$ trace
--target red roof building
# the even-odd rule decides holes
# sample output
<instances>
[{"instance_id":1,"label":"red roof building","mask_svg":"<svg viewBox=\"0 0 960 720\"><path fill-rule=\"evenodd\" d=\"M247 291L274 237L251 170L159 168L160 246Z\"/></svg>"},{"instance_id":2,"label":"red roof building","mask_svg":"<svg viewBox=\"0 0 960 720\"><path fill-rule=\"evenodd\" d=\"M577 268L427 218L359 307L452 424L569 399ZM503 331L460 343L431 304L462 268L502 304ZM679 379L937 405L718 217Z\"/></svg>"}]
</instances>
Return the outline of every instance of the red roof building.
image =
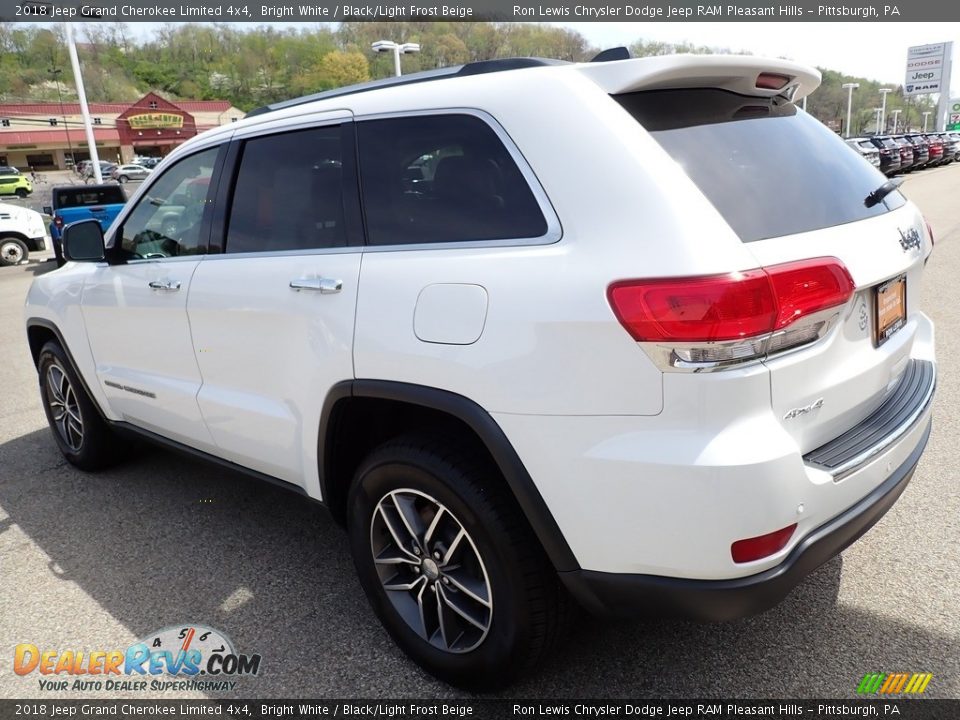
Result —
<instances>
[{"instance_id":1,"label":"red roof building","mask_svg":"<svg viewBox=\"0 0 960 720\"><path fill-rule=\"evenodd\" d=\"M224 100L203 101L191 100L172 102L151 91L134 103L90 103L89 108L98 157L113 162L129 162L137 155L162 156L184 141L208 129L235 121L245 114ZM72 102L58 103L0 103L0 165L13 165L22 169L63 169L90 156L79 103Z\"/></svg>"}]
</instances>

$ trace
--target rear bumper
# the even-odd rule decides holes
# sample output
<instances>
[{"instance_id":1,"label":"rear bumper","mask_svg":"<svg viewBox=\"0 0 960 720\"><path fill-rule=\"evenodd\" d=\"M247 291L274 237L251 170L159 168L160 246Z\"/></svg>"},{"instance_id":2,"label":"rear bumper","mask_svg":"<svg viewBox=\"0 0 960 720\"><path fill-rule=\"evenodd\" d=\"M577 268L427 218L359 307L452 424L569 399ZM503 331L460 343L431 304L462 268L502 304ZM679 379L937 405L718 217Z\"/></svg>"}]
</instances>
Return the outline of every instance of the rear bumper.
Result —
<instances>
[{"instance_id":1,"label":"rear bumper","mask_svg":"<svg viewBox=\"0 0 960 720\"><path fill-rule=\"evenodd\" d=\"M779 603L810 573L841 552L875 525L897 500L910 480L929 439L931 419L928 413L922 421L925 425L922 438L906 460L880 485L854 505L806 535L779 565L754 575L728 580L700 580L579 570L560 574L561 579L584 608L596 614L624 616L649 615L687 618L706 621L725 621L760 613Z\"/></svg>"}]
</instances>

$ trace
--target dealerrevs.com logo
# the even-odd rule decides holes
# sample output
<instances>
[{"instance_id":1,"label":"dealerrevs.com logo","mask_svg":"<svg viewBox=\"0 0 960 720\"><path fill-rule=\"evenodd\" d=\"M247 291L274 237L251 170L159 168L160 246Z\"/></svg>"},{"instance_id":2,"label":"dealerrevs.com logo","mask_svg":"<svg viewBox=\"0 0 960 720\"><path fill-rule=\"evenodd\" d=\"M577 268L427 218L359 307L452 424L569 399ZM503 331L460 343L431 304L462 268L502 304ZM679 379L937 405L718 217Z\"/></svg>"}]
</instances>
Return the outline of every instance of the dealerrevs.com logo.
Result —
<instances>
[{"instance_id":1,"label":"dealerrevs.com logo","mask_svg":"<svg viewBox=\"0 0 960 720\"><path fill-rule=\"evenodd\" d=\"M260 670L261 655L237 653L228 637L219 631L203 625L186 624L171 627L152 633L124 650L116 649L91 651L43 649L34 644L24 643L15 646L13 670L19 676L41 675L38 679L40 689L46 691L228 691L236 689L238 676L257 676Z\"/></svg>"}]
</instances>

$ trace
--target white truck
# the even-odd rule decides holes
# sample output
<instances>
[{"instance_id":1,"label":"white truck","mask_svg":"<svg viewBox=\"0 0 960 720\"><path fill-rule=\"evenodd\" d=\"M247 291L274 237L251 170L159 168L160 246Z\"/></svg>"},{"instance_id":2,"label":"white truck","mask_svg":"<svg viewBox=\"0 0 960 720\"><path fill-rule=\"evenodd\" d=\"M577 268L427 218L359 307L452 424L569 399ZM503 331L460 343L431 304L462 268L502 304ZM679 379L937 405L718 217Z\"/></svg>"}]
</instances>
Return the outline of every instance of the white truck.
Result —
<instances>
[{"instance_id":1,"label":"white truck","mask_svg":"<svg viewBox=\"0 0 960 720\"><path fill-rule=\"evenodd\" d=\"M27 260L30 251L38 252L48 249L51 245L44 217L36 211L10 204L0 204L0 266L9 266L16 265Z\"/></svg>"}]
</instances>

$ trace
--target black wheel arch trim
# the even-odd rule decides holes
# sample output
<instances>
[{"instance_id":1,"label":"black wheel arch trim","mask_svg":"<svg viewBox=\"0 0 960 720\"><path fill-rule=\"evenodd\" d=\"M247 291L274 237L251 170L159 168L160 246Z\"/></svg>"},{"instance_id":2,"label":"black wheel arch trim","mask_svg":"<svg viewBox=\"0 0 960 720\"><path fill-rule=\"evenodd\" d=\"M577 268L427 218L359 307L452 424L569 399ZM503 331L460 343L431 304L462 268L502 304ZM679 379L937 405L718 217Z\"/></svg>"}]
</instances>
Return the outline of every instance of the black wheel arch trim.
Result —
<instances>
[{"instance_id":1,"label":"black wheel arch trim","mask_svg":"<svg viewBox=\"0 0 960 720\"><path fill-rule=\"evenodd\" d=\"M79 370L78 365L70 349L58 327L51 321L41 318L30 318L25 322L28 330L33 327L40 327L52 332L71 365L71 369L79 380L81 386L102 419L106 422L111 422L102 409L96 397L91 391L86 379ZM39 353L34 359L35 366L39 373ZM32 347L30 356L33 356Z\"/></svg>"},{"instance_id":2,"label":"black wheel arch trim","mask_svg":"<svg viewBox=\"0 0 960 720\"><path fill-rule=\"evenodd\" d=\"M321 492L324 499L331 497L333 478L333 453L325 452L336 432L338 420L337 404L350 397L388 400L412 404L442 412L457 418L469 427L483 443L500 470L514 496L557 572L579 571L580 566L543 498L512 445L498 424L484 408L468 398L449 391L403 382L361 379L344 381L333 386L327 396L322 410L318 446Z\"/></svg>"}]
</instances>

